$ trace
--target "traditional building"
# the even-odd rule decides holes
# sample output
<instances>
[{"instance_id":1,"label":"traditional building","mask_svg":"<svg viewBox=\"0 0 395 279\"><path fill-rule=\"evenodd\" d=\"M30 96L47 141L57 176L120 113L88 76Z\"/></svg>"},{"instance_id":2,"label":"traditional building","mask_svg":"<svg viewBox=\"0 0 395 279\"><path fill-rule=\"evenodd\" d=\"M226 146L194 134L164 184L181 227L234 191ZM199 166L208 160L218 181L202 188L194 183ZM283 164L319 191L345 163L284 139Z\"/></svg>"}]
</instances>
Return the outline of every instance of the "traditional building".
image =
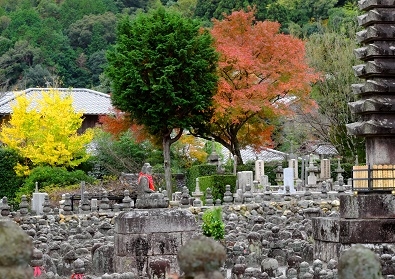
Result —
<instances>
[{"instance_id":1,"label":"traditional building","mask_svg":"<svg viewBox=\"0 0 395 279\"><path fill-rule=\"evenodd\" d=\"M110 98L110 95L88 89L78 88L55 88L55 90L65 94L71 94L73 101L73 106L76 112L82 112L84 120L80 129L80 133L89 128L95 127L97 125L100 115L107 115L113 113L113 109ZM0 95L0 121L8 121L12 112L11 104L20 95L24 94L28 97L40 98L40 93L51 90L53 88L30 88L25 90L19 91L6 92Z\"/></svg>"}]
</instances>

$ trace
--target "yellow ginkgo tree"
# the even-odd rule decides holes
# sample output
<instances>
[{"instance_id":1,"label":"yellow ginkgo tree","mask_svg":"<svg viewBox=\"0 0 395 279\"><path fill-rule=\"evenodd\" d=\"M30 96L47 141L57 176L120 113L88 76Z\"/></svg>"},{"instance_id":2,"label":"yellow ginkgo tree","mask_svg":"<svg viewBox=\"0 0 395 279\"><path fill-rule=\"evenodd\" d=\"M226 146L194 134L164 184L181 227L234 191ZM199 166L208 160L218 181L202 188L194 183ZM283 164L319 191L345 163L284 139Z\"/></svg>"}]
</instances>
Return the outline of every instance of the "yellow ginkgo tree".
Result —
<instances>
[{"instance_id":1,"label":"yellow ginkgo tree","mask_svg":"<svg viewBox=\"0 0 395 279\"><path fill-rule=\"evenodd\" d=\"M82 124L83 118L83 113L74 111L72 96L61 92L55 89L52 89L30 97L25 94L16 96L12 106L12 112L10 120L1 124L0 141L12 149L16 150L21 157L25 159L26 165L19 164L16 170L19 175L28 175L29 171L29 166L42 166L75 167L88 159L89 155L86 151L86 147L93 137L93 132L89 129L82 134L76 133Z\"/></svg>"}]
</instances>

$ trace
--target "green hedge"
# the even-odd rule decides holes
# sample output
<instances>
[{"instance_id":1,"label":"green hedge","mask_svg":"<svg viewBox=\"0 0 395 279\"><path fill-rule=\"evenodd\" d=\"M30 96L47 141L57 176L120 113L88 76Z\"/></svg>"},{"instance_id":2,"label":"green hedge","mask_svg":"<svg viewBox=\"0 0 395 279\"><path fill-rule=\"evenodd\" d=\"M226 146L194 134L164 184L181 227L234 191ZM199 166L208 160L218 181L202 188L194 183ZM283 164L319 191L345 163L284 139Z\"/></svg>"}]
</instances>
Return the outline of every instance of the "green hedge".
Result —
<instances>
[{"instance_id":1,"label":"green hedge","mask_svg":"<svg viewBox=\"0 0 395 279\"><path fill-rule=\"evenodd\" d=\"M15 200L19 203L22 195L31 196L35 189L35 183L38 182L38 188L41 189L45 187L52 186L58 186L63 187L78 184L82 181L89 183L93 183L95 180L94 178L87 175L81 170L68 171L66 168L58 167L45 166L41 166L33 169L30 174L25 180L23 185L18 191L15 196Z\"/></svg>"},{"instance_id":2,"label":"green hedge","mask_svg":"<svg viewBox=\"0 0 395 279\"><path fill-rule=\"evenodd\" d=\"M235 194L236 184L236 176L234 175L210 175L212 176L207 176L199 177L199 187L201 191L205 194L206 190L207 188L211 188L214 202L217 199L223 200L223 195L225 191L225 186L230 184L231 192ZM202 201L205 202L205 195L202 197Z\"/></svg>"},{"instance_id":3,"label":"green hedge","mask_svg":"<svg viewBox=\"0 0 395 279\"><path fill-rule=\"evenodd\" d=\"M217 173L217 166L213 165L195 165L197 166L193 166L187 170L186 177L186 185L190 192L191 193L195 191L196 185L196 178L204 176L213 175Z\"/></svg>"},{"instance_id":4,"label":"green hedge","mask_svg":"<svg viewBox=\"0 0 395 279\"><path fill-rule=\"evenodd\" d=\"M0 198L7 196L9 203L15 198L15 194L23 182L22 178L17 176L14 169L19 159L17 153L13 150L6 148L0 148Z\"/></svg>"}]
</instances>

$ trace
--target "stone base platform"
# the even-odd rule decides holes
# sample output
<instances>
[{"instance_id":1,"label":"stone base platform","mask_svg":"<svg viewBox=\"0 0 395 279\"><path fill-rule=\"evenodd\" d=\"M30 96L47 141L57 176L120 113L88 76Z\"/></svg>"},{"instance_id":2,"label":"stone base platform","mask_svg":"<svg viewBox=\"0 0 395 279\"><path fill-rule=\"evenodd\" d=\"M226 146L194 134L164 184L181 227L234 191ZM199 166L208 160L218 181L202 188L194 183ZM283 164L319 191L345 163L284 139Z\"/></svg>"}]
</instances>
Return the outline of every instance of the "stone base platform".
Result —
<instances>
[{"instance_id":1,"label":"stone base platform","mask_svg":"<svg viewBox=\"0 0 395 279\"><path fill-rule=\"evenodd\" d=\"M339 258L342 251L348 248L352 244L366 244L395 243L395 197L390 194L363 194L359 195L342 195L339 197L340 201L340 218L320 217L312 218L313 232L313 236L315 241L314 248L314 257L326 261Z\"/></svg>"},{"instance_id":2,"label":"stone base platform","mask_svg":"<svg viewBox=\"0 0 395 279\"><path fill-rule=\"evenodd\" d=\"M159 208L157 209L138 209L122 213L116 217L115 221L114 258L114 266L115 272L121 273L128 272L133 272L141 276L147 276L151 278L154 271L153 269L159 265L165 265L169 272L180 272L176 258L179 248L198 233L195 217L190 211L181 209Z\"/></svg>"}]
</instances>

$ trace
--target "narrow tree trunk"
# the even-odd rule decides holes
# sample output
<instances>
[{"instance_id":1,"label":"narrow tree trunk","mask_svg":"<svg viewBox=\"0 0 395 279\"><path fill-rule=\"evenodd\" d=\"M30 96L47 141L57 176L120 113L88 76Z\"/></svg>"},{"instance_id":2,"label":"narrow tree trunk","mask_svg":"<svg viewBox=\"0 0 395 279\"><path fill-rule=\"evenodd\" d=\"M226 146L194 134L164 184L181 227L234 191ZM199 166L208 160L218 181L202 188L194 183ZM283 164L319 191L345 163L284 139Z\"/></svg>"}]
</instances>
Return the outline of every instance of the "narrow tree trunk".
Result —
<instances>
[{"instance_id":1,"label":"narrow tree trunk","mask_svg":"<svg viewBox=\"0 0 395 279\"><path fill-rule=\"evenodd\" d=\"M239 148L238 148L233 151L235 151L233 155L236 155L237 157L237 165L243 165L244 163L241 156L241 152Z\"/></svg>"},{"instance_id":2,"label":"narrow tree trunk","mask_svg":"<svg viewBox=\"0 0 395 279\"><path fill-rule=\"evenodd\" d=\"M233 151L235 152L232 154L237 156L237 162L238 160L237 164L239 165L243 165L244 164L241 156L240 146L238 141L237 138L234 138L232 142L233 142Z\"/></svg>"},{"instance_id":3,"label":"narrow tree trunk","mask_svg":"<svg viewBox=\"0 0 395 279\"><path fill-rule=\"evenodd\" d=\"M183 130L182 128L175 130L175 131L179 130L174 138L171 137L173 129L169 129L163 134L162 141L163 146L164 166L165 178L167 194L168 194L168 197L171 201L172 195L172 180L171 167L170 146L175 142L182 136Z\"/></svg>"},{"instance_id":4,"label":"narrow tree trunk","mask_svg":"<svg viewBox=\"0 0 395 279\"><path fill-rule=\"evenodd\" d=\"M164 166L165 180L168 197L171 201L172 193L172 186L171 181L172 177L171 172L171 160L170 151L171 139L170 135L165 135L167 136L163 136L162 142L163 146Z\"/></svg>"}]
</instances>

